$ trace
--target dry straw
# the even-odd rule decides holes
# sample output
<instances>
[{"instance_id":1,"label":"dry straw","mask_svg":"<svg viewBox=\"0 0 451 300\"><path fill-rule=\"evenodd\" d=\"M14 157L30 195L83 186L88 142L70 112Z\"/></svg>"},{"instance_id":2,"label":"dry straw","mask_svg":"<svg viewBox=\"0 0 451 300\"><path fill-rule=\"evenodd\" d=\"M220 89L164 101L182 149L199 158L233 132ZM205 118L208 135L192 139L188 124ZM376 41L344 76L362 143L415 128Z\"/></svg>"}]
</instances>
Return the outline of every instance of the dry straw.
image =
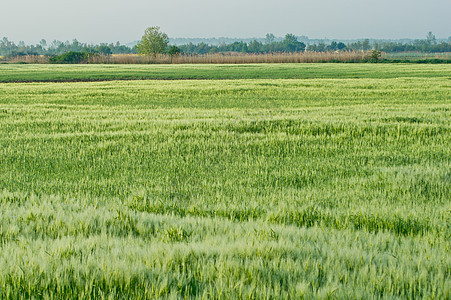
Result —
<instances>
[{"instance_id":1,"label":"dry straw","mask_svg":"<svg viewBox=\"0 0 451 300\"><path fill-rule=\"evenodd\" d=\"M233 52L209 54L184 54L176 56L171 56L166 54L153 56L147 56L135 54L116 54L108 56L98 54L91 56L86 63L93 64L230 64L285 63L307 63L340 62L344 63L353 62L363 62L367 60L371 57L371 51L344 51L326 52L304 51L306 52L288 53L283 52L275 53L245 53ZM382 53L382 58L389 59L403 59L410 60L436 58L437 59L451 59L450 53L436 53L432 54L422 53ZM13 63L45 64L49 62L49 57L38 55L32 55L28 56L20 56L9 58L0 58L0 62Z\"/></svg>"},{"instance_id":2,"label":"dry straw","mask_svg":"<svg viewBox=\"0 0 451 300\"><path fill-rule=\"evenodd\" d=\"M198 55L193 55L189 54L172 57L168 55L150 56L144 56L129 54L123 54L113 55L109 57L99 56L93 57L89 63L135 64L224 64L235 64L258 63L307 63L330 62L361 62L364 58L368 56L368 53L359 51L331 52L310 52L288 53L268 53L262 54L254 53L250 54L236 53L222 53Z\"/></svg>"},{"instance_id":3,"label":"dry straw","mask_svg":"<svg viewBox=\"0 0 451 300\"><path fill-rule=\"evenodd\" d=\"M308 63L331 62L360 62L370 55L368 52L356 51L330 52L321 52L305 51L307 52L289 53L240 53L236 52L207 54L200 55L194 54L189 54L174 56L166 55L146 56L135 54L117 54L108 56L100 55L95 55L90 57L87 63L94 64L236 64L259 63ZM44 56L16 56L5 61L11 63L29 63L44 64L49 63L49 58Z\"/></svg>"},{"instance_id":4,"label":"dry straw","mask_svg":"<svg viewBox=\"0 0 451 300\"><path fill-rule=\"evenodd\" d=\"M41 55L27 55L25 56L17 56L10 58L8 58L0 59L0 61L4 61L10 63L18 63L37 64L44 64L49 63L49 58L45 56Z\"/></svg>"}]
</instances>

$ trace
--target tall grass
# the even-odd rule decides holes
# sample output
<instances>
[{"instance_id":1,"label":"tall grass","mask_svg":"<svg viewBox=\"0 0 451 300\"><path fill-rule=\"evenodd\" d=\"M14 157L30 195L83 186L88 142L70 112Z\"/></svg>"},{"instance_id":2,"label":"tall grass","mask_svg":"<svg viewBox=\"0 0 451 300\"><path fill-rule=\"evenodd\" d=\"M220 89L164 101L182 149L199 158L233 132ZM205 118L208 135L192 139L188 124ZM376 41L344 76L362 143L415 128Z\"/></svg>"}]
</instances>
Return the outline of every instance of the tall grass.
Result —
<instances>
[{"instance_id":1,"label":"tall grass","mask_svg":"<svg viewBox=\"0 0 451 300\"><path fill-rule=\"evenodd\" d=\"M89 58L88 63L97 64L235 64L258 63L308 63L331 62L362 62L363 59L369 56L368 52L355 51L333 52L311 52L287 53L253 54L233 53L222 53L199 55L180 55L172 57L168 55L145 56L134 54L119 54L107 56L103 55L96 55ZM41 56L18 56L8 60L12 63L49 63L48 58Z\"/></svg>"},{"instance_id":2,"label":"tall grass","mask_svg":"<svg viewBox=\"0 0 451 300\"><path fill-rule=\"evenodd\" d=\"M398 59L411 60L416 61L414 60L429 59L437 59L450 60L451 58L451 53L447 52L443 53L435 53L413 52L400 52L398 53L384 53L384 58L389 59Z\"/></svg>"},{"instance_id":3,"label":"tall grass","mask_svg":"<svg viewBox=\"0 0 451 300\"><path fill-rule=\"evenodd\" d=\"M107 56L99 54L91 56L87 62L90 64L245 64L278 63L328 63L332 62L347 63L358 63L368 61L371 55L371 51L347 51L323 52L305 51L307 52L288 53L221 53L197 55L195 54L184 54L176 56L163 55L149 56L144 56L136 54L116 54ZM382 58L388 60L402 60L415 62L415 61L427 59L450 60L451 58L450 53L383 53ZM43 64L49 63L49 58L44 56L15 56L17 57L5 58L0 60L9 63L20 63Z\"/></svg>"},{"instance_id":4,"label":"tall grass","mask_svg":"<svg viewBox=\"0 0 451 300\"><path fill-rule=\"evenodd\" d=\"M48 64L49 62L49 58L45 56L41 55L20 55L22 56L4 57L0 57L0 64L1 62L12 63L17 63L36 64Z\"/></svg>"},{"instance_id":5,"label":"tall grass","mask_svg":"<svg viewBox=\"0 0 451 300\"><path fill-rule=\"evenodd\" d=\"M151 57L143 57L136 55L115 55L108 59L103 57L99 57L92 62L101 63L114 63L123 64L146 63L162 63L185 64L236 64L259 63L307 63L330 62L361 62L366 57L367 53L348 51L343 52L310 52L288 53L251 54L233 53L222 53L199 55L180 55L175 57L171 57L167 55L159 56L155 58Z\"/></svg>"}]
</instances>

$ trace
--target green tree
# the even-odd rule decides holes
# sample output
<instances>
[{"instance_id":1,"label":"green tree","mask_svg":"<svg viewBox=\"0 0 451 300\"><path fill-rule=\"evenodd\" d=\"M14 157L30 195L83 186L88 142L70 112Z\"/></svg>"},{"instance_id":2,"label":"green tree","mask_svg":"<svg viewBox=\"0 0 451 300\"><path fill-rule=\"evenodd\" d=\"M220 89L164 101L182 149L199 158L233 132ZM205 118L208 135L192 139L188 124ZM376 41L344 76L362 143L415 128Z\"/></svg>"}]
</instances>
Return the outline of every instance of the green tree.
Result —
<instances>
[{"instance_id":1,"label":"green tree","mask_svg":"<svg viewBox=\"0 0 451 300\"><path fill-rule=\"evenodd\" d=\"M361 45L362 49L360 50L370 50L371 48L370 41L367 39L365 39L362 43L362 47Z\"/></svg>"},{"instance_id":2,"label":"green tree","mask_svg":"<svg viewBox=\"0 0 451 300\"><path fill-rule=\"evenodd\" d=\"M181 53L181 49L178 47L174 45L170 45L168 49L168 53L170 57L170 61L172 64L173 57L177 57Z\"/></svg>"},{"instance_id":3,"label":"green tree","mask_svg":"<svg viewBox=\"0 0 451 300\"><path fill-rule=\"evenodd\" d=\"M144 34L141 40L137 45L137 50L139 54L150 55L155 56L158 54L166 52L169 41L167 34L161 32L159 26L154 26L146 29Z\"/></svg>"},{"instance_id":4,"label":"green tree","mask_svg":"<svg viewBox=\"0 0 451 300\"><path fill-rule=\"evenodd\" d=\"M270 33L267 33L266 36L265 40L265 44L270 44L274 42L275 40L275 38L274 34Z\"/></svg>"},{"instance_id":5,"label":"green tree","mask_svg":"<svg viewBox=\"0 0 451 300\"><path fill-rule=\"evenodd\" d=\"M256 53L261 52L262 48L262 43L255 40L253 40L248 46L248 51L254 53Z\"/></svg>"},{"instance_id":6,"label":"green tree","mask_svg":"<svg viewBox=\"0 0 451 300\"><path fill-rule=\"evenodd\" d=\"M370 61L376 63L380 60L381 56L381 50L372 50L371 56L370 57Z\"/></svg>"},{"instance_id":7,"label":"green tree","mask_svg":"<svg viewBox=\"0 0 451 300\"><path fill-rule=\"evenodd\" d=\"M286 34L284 40L283 39L283 43L285 50L286 51L291 52L295 52L304 51L304 50L306 46L304 43L298 41L297 37L295 35L291 34Z\"/></svg>"},{"instance_id":8,"label":"green tree","mask_svg":"<svg viewBox=\"0 0 451 300\"><path fill-rule=\"evenodd\" d=\"M96 51L97 51L102 54L106 56L108 56L112 54L112 50L111 49L108 45L104 44L102 44L96 47Z\"/></svg>"},{"instance_id":9,"label":"green tree","mask_svg":"<svg viewBox=\"0 0 451 300\"><path fill-rule=\"evenodd\" d=\"M42 48L46 48L47 46L47 41L45 39L41 39L40 42L40 44Z\"/></svg>"},{"instance_id":10,"label":"green tree","mask_svg":"<svg viewBox=\"0 0 451 300\"><path fill-rule=\"evenodd\" d=\"M176 56L180 54L181 53L181 49L178 47L174 45L170 45L168 50L168 54L172 56Z\"/></svg>"},{"instance_id":11,"label":"green tree","mask_svg":"<svg viewBox=\"0 0 451 300\"><path fill-rule=\"evenodd\" d=\"M434 34L432 32L428 32L427 36L426 37L427 42L429 45L433 45L437 44L436 38Z\"/></svg>"}]
</instances>

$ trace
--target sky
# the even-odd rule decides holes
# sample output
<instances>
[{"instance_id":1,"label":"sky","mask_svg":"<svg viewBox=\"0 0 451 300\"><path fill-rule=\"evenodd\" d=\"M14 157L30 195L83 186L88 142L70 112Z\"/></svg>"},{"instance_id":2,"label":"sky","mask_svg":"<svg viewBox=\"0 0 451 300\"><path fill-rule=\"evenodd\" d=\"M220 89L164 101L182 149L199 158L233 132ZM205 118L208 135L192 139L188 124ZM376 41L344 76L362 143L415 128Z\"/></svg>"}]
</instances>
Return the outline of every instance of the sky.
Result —
<instances>
[{"instance_id":1,"label":"sky","mask_svg":"<svg viewBox=\"0 0 451 300\"><path fill-rule=\"evenodd\" d=\"M139 40L147 27L158 26L172 38L180 37L195 38L224 37L239 38L264 37L268 32L278 36L283 36L288 33L307 36L311 38L347 39L376 38L381 39L424 38L430 30L439 38L448 38L451 34L451 0L297 0L134 0L18 0L14 1L0 0L0 38L4 36L15 42L37 43L43 38L48 41L77 39L82 42L94 43L119 41L125 43Z\"/></svg>"}]
</instances>

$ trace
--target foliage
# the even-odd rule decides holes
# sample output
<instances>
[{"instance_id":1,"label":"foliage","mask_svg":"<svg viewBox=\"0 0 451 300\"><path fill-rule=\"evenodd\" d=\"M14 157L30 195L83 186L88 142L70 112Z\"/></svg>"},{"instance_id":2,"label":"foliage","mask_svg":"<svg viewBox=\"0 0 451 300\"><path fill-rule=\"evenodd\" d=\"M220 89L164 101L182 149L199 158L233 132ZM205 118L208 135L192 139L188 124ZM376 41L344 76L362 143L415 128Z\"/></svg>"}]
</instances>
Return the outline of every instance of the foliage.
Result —
<instances>
[{"instance_id":1,"label":"foliage","mask_svg":"<svg viewBox=\"0 0 451 300\"><path fill-rule=\"evenodd\" d=\"M136 77L151 72L158 78L194 76L231 80L123 81L24 84L20 83L0 83L0 298L131 299L201 298L264 299L419 299L426 298L449 299L450 291L451 151L449 65L312 64L308 65L153 66L60 66L2 65L0 75L18 79L25 74L78 78L107 79L113 74L123 76L132 69Z\"/></svg>"},{"instance_id":2,"label":"foliage","mask_svg":"<svg viewBox=\"0 0 451 300\"><path fill-rule=\"evenodd\" d=\"M181 51L182 50L178 47L174 45L170 45L167 52L170 56L175 56L180 55Z\"/></svg>"},{"instance_id":3,"label":"foliage","mask_svg":"<svg viewBox=\"0 0 451 300\"><path fill-rule=\"evenodd\" d=\"M92 53L76 52L71 51L58 56L54 56L49 59L50 64L74 64L87 63L89 58L93 55Z\"/></svg>"},{"instance_id":4,"label":"foliage","mask_svg":"<svg viewBox=\"0 0 451 300\"><path fill-rule=\"evenodd\" d=\"M275 41L276 37L273 35L275 34L269 33L267 35L266 33L265 42L267 44L271 44Z\"/></svg>"},{"instance_id":5,"label":"foliage","mask_svg":"<svg viewBox=\"0 0 451 300\"><path fill-rule=\"evenodd\" d=\"M366 51L371 49L371 45L369 40L368 39L364 39L366 40L354 42L347 45L347 48L354 50L361 50Z\"/></svg>"},{"instance_id":6,"label":"foliage","mask_svg":"<svg viewBox=\"0 0 451 300\"><path fill-rule=\"evenodd\" d=\"M248 43L242 41L240 42L234 42L230 44L223 44L219 46L212 46L205 43L201 43L196 45L191 43L185 45L181 45L180 48L183 53L192 54L201 54L214 53L229 52L252 53L262 53L285 52L299 52L305 50L306 46L303 42L299 42L296 36L288 33L282 41L276 41L274 35L268 34L264 43L254 40Z\"/></svg>"},{"instance_id":7,"label":"foliage","mask_svg":"<svg viewBox=\"0 0 451 300\"><path fill-rule=\"evenodd\" d=\"M166 53L169 41L168 35L160 31L160 27L154 26L155 27L150 27L146 29L144 34L141 40L137 45L137 50L140 54L156 56L157 54Z\"/></svg>"},{"instance_id":8,"label":"foliage","mask_svg":"<svg viewBox=\"0 0 451 300\"><path fill-rule=\"evenodd\" d=\"M174 57L176 57L180 55L181 51L182 50L178 47L174 45L170 45L168 49L167 54L169 55L170 59L170 63L172 63Z\"/></svg>"},{"instance_id":9,"label":"foliage","mask_svg":"<svg viewBox=\"0 0 451 300\"><path fill-rule=\"evenodd\" d=\"M18 53L26 55L44 55L51 56L60 55L69 52L99 53L106 51L106 56L109 52L106 47L110 48L111 54L126 53L136 53L136 49L125 45L122 45L118 42L114 44L112 43L108 44L90 45L85 43L81 43L75 39L71 42L68 41L64 42L55 40L49 44L46 40L42 39L39 44L35 45L16 44L5 37L0 42L0 55L7 56L13 56Z\"/></svg>"},{"instance_id":10,"label":"foliage","mask_svg":"<svg viewBox=\"0 0 451 300\"><path fill-rule=\"evenodd\" d=\"M328 43L320 41L308 44L308 51L344 51L342 50L368 51L372 49L380 50L387 53L412 52L438 53L451 52L451 40L446 40L438 41L432 33L428 33L425 39L407 42L393 41L362 40L346 43L335 41ZM123 54L137 53L136 46L132 47L116 43L93 45L79 42L75 39L71 42L54 41L50 43L42 39L38 45L26 45L23 42L16 44L5 37L0 42L0 56L13 57L19 55L46 55L50 56L59 55L69 51L82 52L102 53L106 55L110 55L110 52L107 47L111 49L111 54ZM204 42L196 44L188 43L178 46L184 54L202 54L230 52L253 53L265 53L284 52L301 51L306 48L305 44L297 41L297 37L291 34L286 35L285 38L276 37L272 34L267 34L265 39L249 41L238 41L213 45ZM306 37L300 37L307 41Z\"/></svg>"},{"instance_id":11,"label":"foliage","mask_svg":"<svg viewBox=\"0 0 451 300\"><path fill-rule=\"evenodd\" d=\"M108 56L112 54L113 53L111 47L105 44L102 44L96 47L96 52L100 53L106 56Z\"/></svg>"},{"instance_id":12,"label":"foliage","mask_svg":"<svg viewBox=\"0 0 451 300\"><path fill-rule=\"evenodd\" d=\"M286 34L285 38L282 43L284 45L288 52L297 52L302 51L305 49L306 45L303 43L298 41L296 36L292 34Z\"/></svg>"},{"instance_id":13,"label":"foliage","mask_svg":"<svg viewBox=\"0 0 451 300\"><path fill-rule=\"evenodd\" d=\"M381 57L382 54L380 50L372 50L371 53L371 55L369 59L370 62L376 63L380 61Z\"/></svg>"},{"instance_id":14,"label":"foliage","mask_svg":"<svg viewBox=\"0 0 451 300\"><path fill-rule=\"evenodd\" d=\"M431 32L428 32L427 36L426 37L426 42L431 45L435 45L437 43L435 35Z\"/></svg>"}]
</instances>

